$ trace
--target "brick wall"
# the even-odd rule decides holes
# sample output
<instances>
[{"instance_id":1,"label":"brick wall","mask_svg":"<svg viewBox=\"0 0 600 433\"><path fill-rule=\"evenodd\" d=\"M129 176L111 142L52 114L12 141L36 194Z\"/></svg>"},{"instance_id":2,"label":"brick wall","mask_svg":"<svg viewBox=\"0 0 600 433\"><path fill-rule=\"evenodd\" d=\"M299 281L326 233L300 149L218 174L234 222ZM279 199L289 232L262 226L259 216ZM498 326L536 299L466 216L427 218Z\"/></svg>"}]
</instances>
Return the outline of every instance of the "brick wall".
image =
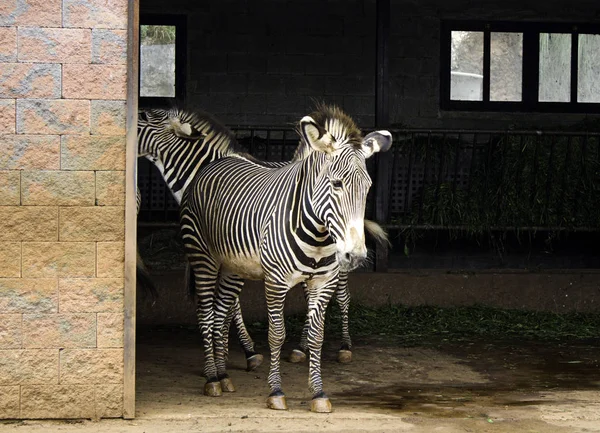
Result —
<instances>
[{"instance_id":1,"label":"brick wall","mask_svg":"<svg viewBox=\"0 0 600 433\"><path fill-rule=\"evenodd\" d=\"M123 332L126 54L127 0L26 0L6 0L0 10L0 418L30 418L117 417L123 415Z\"/></svg>"},{"instance_id":2,"label":"brick wall","mask_svg":"<svg viewBox=\"0 0 600 433\"><path fill-rule=\"evenodd\" d=\"M188 14L188 65L187 100L231 124L284 124L297 121L313 107L312 99L339 104L363 126L374 125L375 65L375 0L320 1L280 0L259 0L251 2L235 0L201 2L171 0L168 13ZM521 0L449 0L391 0L389 52L390 113L392 124L416 127L470 128L545 127L555 128L581 121L586 115L454 112L439 111L440 19L471 19L600 22L597 0L536 0L525 2ZM140 9L146 13L165 13L163 0L141 0Z\"/></svg>"}]
</instances>

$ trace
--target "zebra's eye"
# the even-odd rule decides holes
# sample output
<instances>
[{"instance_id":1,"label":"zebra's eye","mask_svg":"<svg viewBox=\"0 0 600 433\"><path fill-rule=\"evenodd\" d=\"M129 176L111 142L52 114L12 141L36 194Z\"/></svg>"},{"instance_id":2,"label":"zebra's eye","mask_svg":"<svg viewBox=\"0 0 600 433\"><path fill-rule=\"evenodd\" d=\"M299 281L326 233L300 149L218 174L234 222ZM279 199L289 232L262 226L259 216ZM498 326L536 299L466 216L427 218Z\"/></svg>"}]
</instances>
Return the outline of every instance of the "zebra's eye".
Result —
<instances>
[{"instance_id":1,"label":"zebra's eye","mask_svg":"<svg viewBox=\"0 0 600 433\"><path fill-rule=\"evenodd\" d=\"M334 180L331 182L333 187L337 189L342 188L343 184L344 183L340 180Z\"/></svg>"}]
</instances>

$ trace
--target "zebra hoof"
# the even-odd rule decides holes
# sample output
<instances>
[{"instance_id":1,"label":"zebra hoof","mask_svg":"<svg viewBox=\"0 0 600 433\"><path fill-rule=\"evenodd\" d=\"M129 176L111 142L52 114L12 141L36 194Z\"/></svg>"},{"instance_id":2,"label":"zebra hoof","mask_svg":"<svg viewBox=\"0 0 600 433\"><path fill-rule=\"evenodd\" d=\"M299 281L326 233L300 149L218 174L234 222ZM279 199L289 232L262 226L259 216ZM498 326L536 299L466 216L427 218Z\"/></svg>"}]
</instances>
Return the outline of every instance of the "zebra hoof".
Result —
<instances>
[{"instance_id":1,"label":"zebra hoof","mask_svg":"<svg viewBox=\"0 0 600 433\"><path fill-rule=\"evenodd\" d=\"M228 377L221 379L220 382L221 388L223 392L235 392L236 390L230 378Z\"/></svg>"},{"instance_id":2,"label":"zebra hoof","mask_svg":"<svg viewBox=\"0 0 600 433\"><path fill-rule=\"evenodd\" d=\"M246 371L253 371L260 366L263 362L263 355L259 354L255 354L248 358L247 359L247 366Z\"/></svg>"},{"instance_id":3,"label":"zebra hoof","mask_svg":"<svg viewBox=\"0 0 600 433\"><path fill-rule=\"evenodd\" d=\"M269 396L266 402L267 406L269 409L280 410L288 410L288 408L286 400L285 395L276 395L272 396Z\"/></svg>"},{"instance_id":4,"label":"zebra hoof","mask_svg":"<svg viewBox=\"0 0 600 433\"><path fill-rule=\"evenodd\" d=\"M222 395L222 391L221 384L220 382L209 382L205 384L204 389L204 395L213 397L217 397Z\"/></svg>"},{"instance_id":5,"label":"zebra hoof","mask_svg":"<svg viewBox=\"0 0 600 433\"><path fill-rule=\"evenodd\" d=\"M292 353L290 354L289 361L292 363L301 363L305 361L306 359L306 354L300 350L296 349L293 349Z\"/></svg>"},{"instance_id":6,"label":"zebra hoof","mask_svg":"<svg viewBox=\"0 0 600 433\"><path fill-rule=\"evenodd\" d=\"M311 412L320 413L331 413L332 411L332 405L328 397L322 397L320 398L313 398L311 401Z\"/></svg>"},{"instance_id":7,"label":"zebra hoof","mask_svg":"<svg viewBox=\"0 0 600 433\"><path fill-rule=\"evenodd\" d=\"M339 350L338 352L337 361L340 363L350 363L352 360L352 352L349 350Z\"/></svg>"}]
</instances>

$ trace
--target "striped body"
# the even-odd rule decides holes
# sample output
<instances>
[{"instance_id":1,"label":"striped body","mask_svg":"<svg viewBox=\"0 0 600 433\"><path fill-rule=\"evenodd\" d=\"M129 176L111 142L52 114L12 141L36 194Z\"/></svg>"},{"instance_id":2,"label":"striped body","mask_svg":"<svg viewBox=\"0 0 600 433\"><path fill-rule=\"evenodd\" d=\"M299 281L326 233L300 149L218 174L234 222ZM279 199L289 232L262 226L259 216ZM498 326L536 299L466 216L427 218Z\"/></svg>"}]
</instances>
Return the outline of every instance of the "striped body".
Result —
<instances>
[{"instance_id":1,"label":"striped body","mask_svg":"<svg viewBox=\"0 0 600 433\"><path fill-rule=\"evenodd\" d=\"M234 136L230 131L209 115L205 113L195 113L177 109L165 110L158 110L141 111L138 120L138 154L147 158L156 165L170 189L176 201L180 203L182 194L186 190L194 175L209 162L226 156L239 153ZM350 350L352 346L348 326L348 315L350 296L347 285L347 275L344 275L336 292L336 298L342 314L342 349ZM238 333L238 338L244 349L249 360L256 356L253 342L244 324L241 310L236 300L233 317ZM220 282L224 286L223 291L230 296L241 290L244 281L237 279L225 279ZM310 153L310 148L305 144L298 147L293 160L301 160ZM142 261L138 259L140 277L145 276L146 286L151 282ZM306 352L307 345L307 321L300 344L301 351ZM287 163L264 163L266 166L279 167ZM261 267L255 263L249 263L252 272ZM226 348L228 332L224 332L224 343ZM228 268L234 268L240 263L229 263ZM138 191L138 210L141 198ZM305 297L309 296L304 285ZM229 327L229 318L225 326Z\"/></svg>"},{"instance_id":2,"label":"striped body","mask_svg":"<svg viewBox=\"0 0 600 433\"><path fill-rule=\"evenodd\" d=\"M199 300L197 312L205 348L205 374L208 384L227 378L224 360L227 351L223 347L224 312L229 311L235 304L237 293L216 293L218 277L264 279L269 319L269 343L271 350L270 389L269 404L278 408L273 399L283 398L279 368L281 346L284 342L283 305L288 289L299 283L306 283L308 296L307 343L310 357L309 372L309 387L315 399L326 398L323 393L320 369L320 357L325 309L338 284L340 271L348 272L366 258L364 238L364 215L367 192L371 184L364 160L380 149L389 147L392 139L387 131L374 133L364 138L351 120L336 108L322 107L311 117L307 116L300 123L302 142L300 149L308 150L298 160L277 168L241 155L218 159L203 168L183 195L180 219L185 248L195 275L196 291Z\"/></svg>"}]
</instances>

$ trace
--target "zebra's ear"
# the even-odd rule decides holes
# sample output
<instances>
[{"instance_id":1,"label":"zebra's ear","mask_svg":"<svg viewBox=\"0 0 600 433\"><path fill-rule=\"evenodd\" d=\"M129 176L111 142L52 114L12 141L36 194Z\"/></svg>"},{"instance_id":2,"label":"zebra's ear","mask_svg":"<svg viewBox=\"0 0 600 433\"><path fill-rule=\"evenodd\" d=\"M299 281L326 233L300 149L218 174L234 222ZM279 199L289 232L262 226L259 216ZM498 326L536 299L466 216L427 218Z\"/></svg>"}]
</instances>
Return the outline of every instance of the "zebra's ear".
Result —
<instances>
[{"instance_id":1,"label":"zebra's ear","mask_svg":"<svg viewBox=\"0 0 600 433\"><path fill-rule=\"evenodd\" d=\"M306 116L300 120L300 131L305 141L315 150L327 153L333 152L335 150L333 136L321 127L309 116Z\"/></svg>"},{"instance_id":2,"label":"zebra's ear","mask_svg":"<svg viewBox=\"0 0 600 433\"><path fill-rule=\"evenodd\" d=\"M378 130L370 133L364 137L362 144L362 150L365 154L365 157L368 158L375 153L388 151L392 144L392 136L390 132L386 130Z\"/></svg>"},{"instance_id":3,"label":"zebra's ear","mask_svg":"<svg viewBox=\"0 0 600 433\"><path fill-rule=\"evenodd\" d=\"M181 123L179 118L175 117L169 119L169 124L168 128L173 131L173 132L177 137L182 138L197 139L203 136L200 132L195 129L189 122Z\"/></svg>"}]
</instances>

